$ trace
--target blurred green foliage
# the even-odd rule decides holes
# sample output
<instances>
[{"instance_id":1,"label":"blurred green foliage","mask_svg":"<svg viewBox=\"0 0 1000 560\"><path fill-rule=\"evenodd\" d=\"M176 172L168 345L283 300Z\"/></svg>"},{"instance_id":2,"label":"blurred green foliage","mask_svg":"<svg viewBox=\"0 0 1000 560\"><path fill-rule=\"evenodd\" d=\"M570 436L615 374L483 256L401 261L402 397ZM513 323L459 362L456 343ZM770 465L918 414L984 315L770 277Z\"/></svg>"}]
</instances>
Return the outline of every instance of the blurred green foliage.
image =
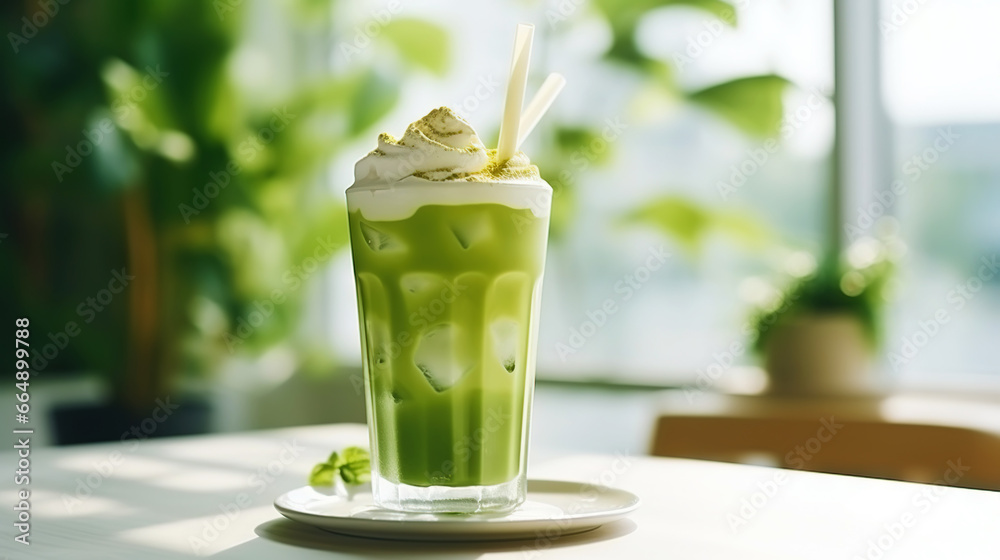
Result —
<instances>
[{"instance_id":1,"label":"blurred green foliage","mask_svg":"<svg viewBox=\"0 0 1000 560\"><path fill-rule=\"evenodd\" d=\"M416 19L397 19L388 23L382 31L383 36L394 44L405 60L416 66L424 68L439 76L443 76L449 68L449 38L446 31L433 23Z\"/></svg>"},{"instance_id":2,"label":"blurred green foliage","mask_svg":"<svg viewBox=\"0 0 1000 560\"><path fill-rule=\"evenodd\" d=\"M784 78L774 75L765 75L737 79L694 92L689 95L690 100L707 108L726 118L733 124L745 132L758 137L774 136L778 134L783 116L782 96L789 82Z\"/></svg>"},{"instance_id":3,"label":"blurred green foliage","mask_svg":"<svg viewBox=\"0 0 1000 560\"><path fill-rule=\"evenodd\" d=\"M882 315L880 311L888 298L888 284L895 270L895 265L892 255L892 240L877 240L870 238L863 238L848 249L848 254L861 249L872 256L859 263L850 263L847 259L834 263L826 263L808 276L787 281L778 298L768 305L756 310L753 317L755 338L752 342L756 351L761 354L765 351L768 337L775 327L797 316L805 316L847 314L855 317L860 323L871 349L878 349L882 335Z\"/></svg>"},{"instance_id":4,"label":"blurred green foliage","mask_svg":"<svg viewBox=\"0 0 1000 560\"><path fill-rule=\"evenodd\" d=\"M17 50L3 56L3 121L8 137L0 161L6 186L0 194L0 229L10 237L0 243L4 317L31 316L39 339L73 321L83 326L80 338L43 369L90 369L111 374L119 399L138 408L172 387L178 373L208 372L233 355L259 353L279 345L308 343L291 336L300 325L309 280L346 241L346 220L340 197L331 197L321 183L324 166L342 147L364 134L395 106L406 71L388 73L356 64L332 75L324 64L306 66L307 53L330 49L332 0L222 2L191 0L102 0L66 4ZM395 48L408 67L440 74L448 69L450 44L444 31L430 22L399 18L369 39ZM76 308L109 282L111 271L124 267L136 278L126 292L86 323ZM4 4L0 26L16 30L39 9L33 1ZM350 46L356 37L344 36L339 42ZM298 352L314 357L315 347Z\"/></svg>"},{"instance_id":5,"label":"blurred green foliage","mask_svg":"<svg viewBox=\"0 0 1000 560\"><path fill-rule=\"evenodd\" d=\"M644 18L657 9L688 8L703 11L727 26L737 26L737 12L733 3L721 0L596 0L593 5L596 12L606 19L612 32L612 42L603 56L606 62L624 68L640 79L644 86L660 93L664 98L685 101L706 109L752 137L770 137L778 134L783 115L783 95L790 82L775 74L741 77L693 91L685 91L676 83L673 63L645 55L636 44L637 29ZM757 248L767 236L766 229L749 214L735 211L715 212L707 206L674 193L645 202L624 214L620 221L624 224L651 225L670 237L692 255L701 245L702 239L710 232L728 233L743 243ZM586 166L603 164L611 160L612 150L596 152L590 148L603 131L598 127L587 127L574 123L556 123L552 128L551 140L544 151L534 159L556 191L553 206L551 237L558 239L573 220L576 198L573 194L576 176L581 169L581 154L586 156ZM546 170L563 170L560 175L546 174Z\"/></svg>"},{"instance_id":6,"label":"blurred green foliage","mask_svg":"<svg viewBox=\"0 0 1000 560\"><path fill-rule=\"evenodd\" d=\"M697 203L687 198L676 195L665 195L647 202L624 215L621 219L622 223L631 225L640 224L650 226L673 238L689 256L696 257L708 238L714 234L721 234L748 248L757 249L764 247L768 242L773 241L773 235L762 223L753 216L743 211L723 208L715 209Z\"/></svg>"},{"instance_id":7,"label":"blurred green foliage","mask_svg":"<svg viewBox=\"0 0 1000 560\"><path fill-rule=\"evenodd\" d=\"M736 11L732 4L723 0L597 0L594 4L611 25L613 36L612 44L606 54L608 58L639 67L659 64L659 62L648 57L640 52L635 42L637 27L644 16L655 9L686 6L708 12L729 25L735 25L737 20Z\"/></svg>"}]
</instances>

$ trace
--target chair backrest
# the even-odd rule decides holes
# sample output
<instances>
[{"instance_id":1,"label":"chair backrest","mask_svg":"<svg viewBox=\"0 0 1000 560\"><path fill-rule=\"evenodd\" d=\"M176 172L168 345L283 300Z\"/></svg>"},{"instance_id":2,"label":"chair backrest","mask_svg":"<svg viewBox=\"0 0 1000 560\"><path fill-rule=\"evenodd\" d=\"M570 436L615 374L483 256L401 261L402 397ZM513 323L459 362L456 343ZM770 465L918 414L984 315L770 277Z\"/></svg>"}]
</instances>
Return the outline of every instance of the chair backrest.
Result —
<instances>
[{"instance_id":1,"label":"chair backrest","mask_svg":"<svg viewBox=\"0 0 1000 560\"><path fill-rule=\"evenodd\" d=\"M992 433L961 427L868 421L846 421L838 419L758 418L690 415L664 415L658 419L652 450L654 455L734 462L756 462L775 466L821 472L877 477L916 482L937 483L973 488L1000 490L1000 437Z\"/></svg>"}]
</instances>

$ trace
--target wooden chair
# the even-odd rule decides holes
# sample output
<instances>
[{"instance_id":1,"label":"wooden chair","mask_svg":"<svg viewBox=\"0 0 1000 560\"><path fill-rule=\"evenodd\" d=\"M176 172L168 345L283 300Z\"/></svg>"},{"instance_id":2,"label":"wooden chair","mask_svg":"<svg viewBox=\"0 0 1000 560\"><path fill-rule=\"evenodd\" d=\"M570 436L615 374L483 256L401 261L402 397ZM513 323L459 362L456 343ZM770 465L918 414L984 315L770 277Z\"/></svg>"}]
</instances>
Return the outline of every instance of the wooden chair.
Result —
<instances>
[{"instance_id":1,"label":"wooden chair","mask_svg":"<svg viewBox=\"0 0 1000 560\"><path fill-rule=\"evenodd\" d=\"M902 421L887 417L874 402L860 407L832 401L792 404L786 399L768 401L768 397L733 397L736 406L719 406L718 401L701 411L688 410L673 412L668 409L657 421L652 449L654 455L744 463L754 463L821 472L865 476L984 489L1000 490L1000 435L970 414L968 425L944 425L913 419ZM745 406L751 398L759 399L753 407Z\"/></svg>"}]
</instances>

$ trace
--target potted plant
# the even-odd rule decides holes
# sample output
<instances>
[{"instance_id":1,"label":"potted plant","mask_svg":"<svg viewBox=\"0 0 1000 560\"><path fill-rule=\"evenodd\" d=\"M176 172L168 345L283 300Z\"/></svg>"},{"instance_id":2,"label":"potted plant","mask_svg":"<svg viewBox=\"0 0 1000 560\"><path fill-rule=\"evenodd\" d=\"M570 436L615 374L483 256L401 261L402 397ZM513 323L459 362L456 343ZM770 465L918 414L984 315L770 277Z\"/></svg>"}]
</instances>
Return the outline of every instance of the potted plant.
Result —
<instances>
[{"instance_id":1,"label":"potted plant","mask_svg":"<svg viewBox=\"0 0 1000 560\"><path fill-rule=\"evenodd\" d=\"M845 259L829 260L824 266L790 282L780 295L758 310L753 321L754 347L761 356L769 382L768 389L771 394L803 396L859 396L878 392L880 382L873 374L873 363L881 332L881 308L887 296L887 284L893 269L893 244L871 238L862 238L849 247Z\"/></svg>"}]
</instances>

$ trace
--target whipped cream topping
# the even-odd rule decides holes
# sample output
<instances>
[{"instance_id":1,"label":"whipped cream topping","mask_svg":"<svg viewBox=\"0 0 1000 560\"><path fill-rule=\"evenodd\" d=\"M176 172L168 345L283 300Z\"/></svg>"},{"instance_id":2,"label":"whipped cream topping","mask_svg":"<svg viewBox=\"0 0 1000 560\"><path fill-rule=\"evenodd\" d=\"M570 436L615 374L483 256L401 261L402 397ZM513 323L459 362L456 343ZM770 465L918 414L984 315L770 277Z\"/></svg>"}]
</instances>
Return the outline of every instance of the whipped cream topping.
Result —
<instances>
[{"instance_id":1,"label":"whipped cream topping","mask_svg":"<svg viewBox=\"0 0 1000 560\"><path fill-rule=\"evenodd\" d=\"M543 184L538 171L523 152L518 152L507 162L496 161L496 150L487 149L469 123L446 106L434 110L419 120L409 125L402 137L398 140L386 133L379 135L377 148L359 161L355 167L355 186L392 183L410 177L434 181L489 182L521 182Z\"/></svg>"},{"instance_id":2,"label":"whipped cream topping","mask_svg":"<svg viewBox=\"0 0 1000 560\"><path fill-rule=\"evenodd\" d=\"M490 182L468 181L432 181L415 177L407 177L397 182L389 183L371 183L364 185L356 184L347 190L347 204L349 212L360 211L365 219L373 221L393 221L409 218L423 205L442 205L451 206L477 204L500 204L513 209L529 209L535 217L548 219L551 209L552 189L545 181L521 182L495 181Z\"/></svg>"}]
</instances>

